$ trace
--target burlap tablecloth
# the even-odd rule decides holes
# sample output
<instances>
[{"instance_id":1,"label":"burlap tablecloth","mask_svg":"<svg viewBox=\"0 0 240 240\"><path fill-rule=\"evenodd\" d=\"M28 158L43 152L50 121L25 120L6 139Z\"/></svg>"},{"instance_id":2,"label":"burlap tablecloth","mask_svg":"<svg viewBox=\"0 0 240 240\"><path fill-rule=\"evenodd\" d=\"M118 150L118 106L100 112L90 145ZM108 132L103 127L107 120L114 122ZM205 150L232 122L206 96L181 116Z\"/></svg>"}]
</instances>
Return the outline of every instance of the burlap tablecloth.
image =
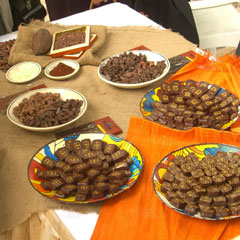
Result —
<instances>
[{"instance_id":1,"label":"burlap tablecloth","mask_svg":"<svg viewBox=\"0 0 240 240\"><path fill-rule=\"evenodd\" d=\"M60 203L47 198L35 191L28 181L27 172L28 163L35 152L44 145L54 139L54 133L40 133L28 131L20 128L14 125L8 120L6 116L0 116L0 129L2 141L0 147L0 234L23 222L33 213L55 208L70 209L84 213L94 211L98 211L102 203L98 203L83 205L73 205ZM125 135L131 115L141 116L139 105L141 99L146 92L152 88L159 85L160 82L142 89L131 90L116 88L105 83L97 76L97 67L89 64L81 67L79 73L72 78L66 81L54 81L47 78L42 71L40 76L32 82L23 84L15 84L7 81L3 72L0 72L0 97L11 94L26 89L30 86L45 84L49 87L65 87L77 90L85 96L88 102L88 108L85 114L75 123L70 126L73 127L110 115L123 130L123 138ZM104 43L94 54L93 62L123 51L131 49L140 45L144 45L152 50L160 53L169 58L190 50L194 50L196 46L186 40L181 36L168 30L159 30L148 27L133 27L109 28L98 26L100 27L94 27L96 31L102 31L104 39ZM11 61L24 61L24 55L20 58L12 55ZM37 58L33 59L38 62Z\"/></svg>"}]
</instances>

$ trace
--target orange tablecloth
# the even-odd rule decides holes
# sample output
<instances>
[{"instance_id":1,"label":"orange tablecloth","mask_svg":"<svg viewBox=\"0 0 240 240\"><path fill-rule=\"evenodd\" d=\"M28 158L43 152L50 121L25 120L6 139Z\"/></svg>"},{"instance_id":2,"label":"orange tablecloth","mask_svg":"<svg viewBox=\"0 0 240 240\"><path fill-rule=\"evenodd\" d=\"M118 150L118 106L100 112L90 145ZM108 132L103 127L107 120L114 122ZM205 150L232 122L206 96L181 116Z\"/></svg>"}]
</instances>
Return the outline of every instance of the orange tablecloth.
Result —
<instances>
[{"instance_id":1,"label":"orange tablecloth","mask_svg":"<svg viewBox=\"0 0 240 240\"><path fill-rule=\"evenodd\" d=\"M104 202L95 230L92 236L92 240L106 240L111 239L118 240L127 239L152 240L156 239L167 240L185 239L204 240L209 239L213 240L226 239L231 239L236 236L240 235L240 219L222 220L215 221L193 218L180 214L169 208L161 202L153 190L152 181L152 173L157 163L166 155L172 151L181 147L192 144L212 142L217 143L222 143L240 146L240 136L229 132L210 129L196 128L186 131L174 130L146 120L136 117L132 117L130 121L128 132L126 138L136 145L142 153L144 160L144 167L142 175L138 181L133 187L117 197Z\"/></svg>"}]
</instances>

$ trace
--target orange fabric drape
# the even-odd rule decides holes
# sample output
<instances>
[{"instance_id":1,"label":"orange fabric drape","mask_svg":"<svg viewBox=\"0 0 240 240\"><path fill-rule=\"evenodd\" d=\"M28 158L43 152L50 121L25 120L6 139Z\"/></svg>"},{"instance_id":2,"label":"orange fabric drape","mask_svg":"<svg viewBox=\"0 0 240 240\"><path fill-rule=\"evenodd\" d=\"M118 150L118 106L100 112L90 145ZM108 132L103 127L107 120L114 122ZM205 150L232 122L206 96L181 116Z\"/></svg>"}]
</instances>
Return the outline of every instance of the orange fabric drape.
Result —
<instances>
[{"instance_id":1,"label":"orange fabric drape","mask_svg":"<svg viewBox=\"0 0 240 240\"><path fill-rule=\"evenodd\" d=\"M152 184L152 174L155 167L160 160L166 155L172 151L187 145L199 143L222 143L240 146L240 119L231 127L230 131L219 131L212 129L196 128L186 131L174 130L140 118L132 117L130 121L129 127L126 138L137 146L143 155L144 160L144 169L142 175L135 185L130 189L115 198L105 201L101 210L94 232L92 236L92 240L121 240L125 239L152 240L156 239L167 240L185 239L194 240L219 240L232 239L237 236L240 236L240 219L236 219L216 221L203 220L182 215L164 205L158 198L154 192ZM196 81L204 81L221 86L240 98L240 59L235 56L225 56L214 61L209 61L209 53L203 56L197 55L195 59L177 72L167 81L176 80L184 81L188 79L192 79Z\"/></svg>"},{"instance_id":2,"label":"orange fabric drape","mask_svg":"<svg viewBox=\"0 0 240 240\"><path fill-rule=\"evenodd\" d=\"M167 240L185 239L194 240L204 240L208 239L215 240L231 239L239 235L240 237L240 219L222 220L215 221L203 220L186 216L176 212L164 205L154 192L152 184L152 174L155 167L160 160L166 155L172 151L184 146L192 144L212 142L217 143L222 143L240 146L240 135L225 131L219 131L212 129L195 128L187 131L174 130L146 120L136 117L132 117L130 121L128 132L126 138L137 146L143 155L144 161L144 168L142 174L136 184L130 189L115 198L105 201L101 210L94 232L92 236L92 240L120 240L127 239L152 240L156 239Z\"/></svg>"}]
</instances>

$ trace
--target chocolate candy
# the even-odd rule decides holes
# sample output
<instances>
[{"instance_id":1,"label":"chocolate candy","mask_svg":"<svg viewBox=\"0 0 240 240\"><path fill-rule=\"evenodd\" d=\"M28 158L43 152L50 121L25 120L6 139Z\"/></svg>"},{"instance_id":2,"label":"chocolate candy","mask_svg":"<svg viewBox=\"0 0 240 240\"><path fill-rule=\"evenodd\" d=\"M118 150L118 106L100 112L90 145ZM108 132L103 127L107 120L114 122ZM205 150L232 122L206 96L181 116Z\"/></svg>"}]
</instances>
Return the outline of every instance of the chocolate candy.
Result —
<instances>
[{"instance_id":1,"label":"chocolate candy","mask_svg":"<svg viewBox=\"0 0 240 240\"><path fill-rule=\"evenodd\" d=\"M175 198L179 196L173 191L167 191L166 193L166 197L169 201L170 200L173 198Z\"/></svg>"},{"instance_id":2,"label":"chocolate candy","mask_svg":"<svg viewBox=\"0 0 240 240\"><path fill-rule=\"evenodd\" d=\"M200 169L197 169L191 172L193 178L195 179L199 179L199 178L204 176L204 172Z\"/></svg>"},{"instance_id":3,"label":"chocolate candy","mask_svg":"<svg viewBox=\"0 0 240 240\"><path fill-rule=\"evenodd\" d=\"M171 204L177 208L181 209L185 209L184 208L186 205L185 201L180 198L172 198L170 202Z\"/></svg>"},{"instance_id":4,"label":"chocolate candy","mask_svg":"<svg viewBox=\"0 0 240 240\"><path fill-rule=\"evenodd\" d=\"M46 156L42 159L41 164L41 165L45 167L46 169L51 170L54 168L56 161L53 159L47 156Z\"/></svg>"},{"instance_id":5,"label":"chocolate candy","mask_svg":"<svg viewBox=\"0 0 240 240\"><path fill-rule=\"evenodd\" d=\"M173 175L167 171L166 171L163 176L162 179L164 181L170 182L170 183L174 182L175 178L174 175Z\"/></svg>"},{"instance_id":6,"label":"chocolate candy","mask_svg":"<svg viewBox=\"0 0 240 240\"><path fill-rule=\"evenodd\" d=\"M212 179L215 185L221 185L226 182L226 180L225 176L224 176L220 173L212 177Z\"/></svg>"},{"instance_id":7,"label":"chocolate candy","mask_svg":"<svg viewBox=\"0 0 240 240\"><path fill-rule=\"evenodd\" d=\"M76 190L77 186L73 184L66 184L61 187L61 191L65 194L70 194L72 191Z\"/></svg>"},{"instance_id":8,"label":"chocolate candy","mask_svg":"<svg viewBox=\"0 0 240 240\"><path fill-rule=\"evenodd\" d=\"M191 190L187 192L186 195L185 200L188 202L195 202L199 199L199 195L198 194L197 195L195 191Z\"/></svg>"},{"instance_id":9,"label":"chocolate candy","mask_svg":"<svg viewBox=\"0 0 240 240\"><path fill-rule=\"evenodd\" d=\"M90 191L90 186L88 185L78 185L77 188L77 192L83 194L87 195Z\"/></svg>"},{"instance_id":10,"label":"chocolate candy","mask_svg":"<svg viewBox=\"0 0 240 240\"><path fill-rule=\"evenodd\" d=\"M127 151L123 149L122 149L120 150L119 150L111 154L111 155L113 162L116 162L122 159L127 157L129 155Z\"/></svg>"},{"instance_id":11,"label":"chocolate candy","mask_svg":"<svg viewBox=\"0 0 240 240\"><path fill-rule=\"evenodd\" d=\"M77 192L75 196L75 201L86 201L87 199L87 194L85 194Z\"/></svg>"},{"instance_id":12,"label":"chocolate candy","mask_svg":"<svg viewBox=\"0 0 240 240\"><path fill-rule=\"evenodd\" d=\"M82 147L85 149L91 149L91 140L89 139L85 139L81 141Z\"/></svg>"},{"instance_id":13,"label":"chocolate candy","mask_svg":"<svg viewBox=\"0 0 240 240\"><path fill-rule=\"evenodd\" d=\"M88 160L88 163L89 167L97 169L101 168L102 164L102 160L98 158L92 158Z\"/></svg>"},{"instance_id":14,"label":"chocolate candy","mask_svg":"<svg viewBox=\"0 0 240 240\"><path fill-rule=\"evenodd\" d=\"M222 206L226 206L226 197L224 196L215 196L217 197L213 197L213 205L218 207Z\"/></svg>"},{"instance_id":15,"label":"chocolate candy","mask_svg":"<svg viewBox=\"0 0 240 240\"><path fill-rule=\"evenodd\" d=\"M200 208L200 213L201 217L212 218L215 216L215 212L213 208L202 208L201 210Z\"/></svg>"},{"instance_id":16,"label":"chocolate candy","mask_svg":"<svg viewBox=\"0 0 240 240\"><path fill-rule=\"evenodd\" d=\"M172 183L167 182L163 182L161 186L161 190L164 194L165 193L168 191L172 191L173 189L172 185L170 184Z\"/></svg>"},{"instance_id":17,"label":"chocolate candy","mask_svg":"<svg viewBox=\"0 0 240 240\"><path fill-rule=\"evenodd\" d=\"M91 197L94 199L102 198L104 195L103 193L97 190L95 190L91 192Z\"/></svg>"},{"instance_id":18,"label":"chocolate candy","mask_svg":"<svg viewBox=\"0 0 240 240\"><path fill-rule=\"evenodd\" d=\"M94 169L88 169L86 172L86 176L90 179L92 180L93 179L100 174L100 170Z\"/></svg>"},{"instance_id":19,"label":"chocolate candy","mask_svg":"<svg viewBox=\"0 0 240 240\"><path fill-rule=\"evenodd\" d=\"M90 159L95 158L97 157L97 153L92 151L86 151L88 152L84 152L82 156L83 159L86 160Z\"/></svg>"},{"instance_id":20,"label":"chocolate candy","mask_svg":"<svg viewBox=\"0 0 240 240\"><path fill-rule=\"evenodd\" d=\"M67 197L67 194L63 192L63 191L59 189L59 190L56 191L54 196L59 198L63 198L63 199Z\"/></svg>"},{"instance_id":21,"label":"chocolate candy","mask_svg":"<svg viewBox=\"0 0 240 240\"><path fill-rule=\"evenodd\" d=\"M89 169L89 167L87 163L81 163L77 165L74 167L74 170L78 173L82 173L87 172L85 171Z\"/></svg>"},{"instance_id":22,"label":"chocolate candy","mask_svg":"<svg viewBox=\"0 0 240 240\"><path fill-rule=\"evenodd\" d=\"M52 187L50 181L42 181L40 185L44 188L42 189L48 190L52 190Z\"/></svg>"},{"instance_id":23,"label":"chocolate candy","mask_svg":"<svg viewBox=\"0 0 240 240\"><path fill-rule=\"evenodd\" d=\"M41 179L48 180L50 181L42 181L41 186L46 190L56 190L56 197L65 198L69 196L74 197L76 201L86 201L91 197L95 199L100 198L108 194L113 194L120 190L128 182L128 178L132 176L132 173L129 167L134 163L128 152L114 144L108 144L101 140L94 140L92 143L90 139L84 139L81 141L71 139L65 141L65 147L60 148L55 152L59 160L57 161L51 158L45 157L42 162L42 166L46 166L47 170L37 170L37 176Z\"/></svg>"},{"instance_id":24,"label":"chocolate candy","mask_svg":"<svg viewBox=\"0 0 240 240\"><path fill-rule=\"evenodd\" d=\"M195 204L187 203L187 204L184 209L184 212L191 215L195 215L198 211L198 206Z\"/></svg>"},{"instance_id":25,"label":"chocolate candy","mask_svg":"<svg viewBox=\"0 0 240 240\"><path fill-rule=\"evenodd\" d=\"M208 176L202 176L204 177L200 177L199 180L200 184L202 187L206 187L211 186L212 182L212 178Z\"/></svg>"},{"instance_id":26,"label":"chocolate candy","mask_svg":"<svg viewBox=\"0 0 240 240\"><path fill-rule=\"evenodd\" d=\"M82 163L82 159L76 155L71 155L73 154L69 155L68 155L65 160L70 166L75 165L81 163Z\"/></svg>"},{"instance_id":27,"label":"chocolate candy","mask_svg":"<svg viewBox=\"0 0 240 240\"><path fill-rule=\"evenodd\" d=\"M222 207L218 207L216 208L215 209L215 213L216 217L220 217L218 218L222 217L225 217L229 216L229 208Z\"/></svg>"},{"instance_id":28,"label":"chocolate candy","mask_svg":"<svg viewBox=\"0 0 240 240\"><path fill-rule=\"evenodd\" d=\"M114 144L107 144L104 148L103 154L104 153L105 154L109 154L110 155L116 151L117 149L116 145Z\"/></svg>"},{"instance_id":29,"label":"chocolate candy","mask_svg":"<svg viewBox=\"0 0 240 240\"><path fill-rule=\"evenodd\" d=\"M207 188L207 196L212 197L214 197L219 196L220 192L219 188L216 186L210 186L208 187Z\"/></svg>"},{"instance_id":30,"label":"chocolate candy","mask_svg":"<svg viewBox=\"0 0 240 240\"><path fill-rule=\"evenodd\" d=\"M82 149L82 145L80 141L78 139L76 142L75 140L72 144L72 149L75 153L76 152Z\"/></svg>"},{"instance_id":31,"label":"chocolate candy","mask_svg":"<svg viewBox=\"0 0 240 240\"><path fill-rule=\"evenodd\" d=\"M103 148L103 141L101 140L96 139L98 140L93 140L92 142L92 146L91 144L92 148L93 151L97 151L101 150L102 152Z\"/></svg>"},{"instance_id":32,"label":"chocolate candy","mask_svg":"<svg viewBox=\"0 0 240 240\"><path fill-rule=\"evenodd\" d=\"M62 186L64 183L64 181L60 178L55 178L51 180L50 181L50 185L52 190L55 190Z\"/></svg>"},{"instance_id":33,"label":"chocolate candy","mask_svg":"<svg viewBox=\"0 0 240 240\"><path fill-rule=\"evenodd\" d=\"M230 193L226 195L226 196L228 203L232 203L236 202L240 200L240 195L238 191L234 191Z\"/></svg>"},{"instance_id":34,"label":"chocolate candy","mask_svg":"<svg viewBox=\"0 0 240 240\"><path fill-rule=\"evenodd\" d=\"M67 148L65 147L61 147L63 148L60 148L53 154L58 157L59 160L65 160L65 159L69 154L69 152Z\"/></svg>"},{"instance_id":35,"label":"chocolate candy","mask_svg":"<svg viewBox=\"0 0 240 240\"><path fill-rule=\"evenodd\" d=\"M212 197L207 196L203 195L201 197L200 195L199 202L197 202L201 205L208 206L210 206L212 202Z\"/></svg>"}]
</instances>

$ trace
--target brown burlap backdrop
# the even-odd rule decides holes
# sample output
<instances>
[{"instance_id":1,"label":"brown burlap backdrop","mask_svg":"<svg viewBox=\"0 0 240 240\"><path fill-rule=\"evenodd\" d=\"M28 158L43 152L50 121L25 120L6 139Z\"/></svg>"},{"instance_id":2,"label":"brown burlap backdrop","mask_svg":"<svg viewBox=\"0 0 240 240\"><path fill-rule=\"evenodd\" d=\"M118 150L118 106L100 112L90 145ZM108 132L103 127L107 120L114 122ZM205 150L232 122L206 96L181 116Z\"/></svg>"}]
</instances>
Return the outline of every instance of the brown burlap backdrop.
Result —
<instances>
[{"instance_id":1,"label":"brown burlap backdrop","mask_svg":"<svg viewBox=\"0 0 240 240\"><path fill-rule=\"evenodd\" d=\"M72 209L76 211L83 212L98 211L101 205L100 203L81 205L76 205L62 204L49 199L41 195L35 191L28 181L27 174L27 170L28 162L36 151L44 145L54 139L54 133L41 133L26 131L14 125L8 120L6 116L0 116L0 129L2 141L0 147L0 212L0 233L10 229L20 223L24 221L33 213L39 211L44 211L51 208L55 208ZM3 73L0 71L0 97L11 94L29 87L29 85L34 86L45 83L48 87L65 87L74 89L82 93L86 98L88 102L88 108L83 117L79 119L76 123L70 126L73 127L110 115L123 130L123 137L125 136L129 120L131 115L141 116L139 107L142 96L153 87L158 85L159 83L146 88L133 90L122 89L116 88L105 83L97 76L97 66L86 65L81 67L79 73L72 78L66 81L54 81L46 78L43 72L36 80L30 83L22 84L14 84L7 81ZM187 51L195 49L195 46L176 33L166 30L159 30L146 27L123 27L121 28L106 28L106 36L104 45L95 53L97 57L101 59L116 53L131 49L140 45L144 45L154 51L161 53L169 58ZM11 61L16 61L31 60L24 58L23 51L20 46L25 44L17 42L19 45L15 46ZM49 57L37 57L32 59L45 65L45 61L49 62ZM31 27L20 27L26 31L23 37L25 41L29 41L25 36L28 31L32 33ZM104 33L104 27L94 27L94 31ZM58 26L45 25L50 28L54 29ZM25 52L29 51L30 45L28 45L28 49L24 49Z\"/></svg>"},{"instance_id":2,"label":"brown burlap backdrop","mask_svg":"<svg viewBox=\"0 0 240 240\"><path fill-rule=\"evenodd\" d=\"M25 26L20 26L18 30L18 34L15 46L14 45L10 55L9 64L15 64L24 61L34 61L39 63L44 68L48 63L57 60L48 56L35 56L32 51L32 38L34 33L41 28L46 28L52 35L56 32L77 27L78 26L65 26L57 24L53 24L40 21L41 20L36 20ZM106 26L91 26L91 33L94 33L98 35L98 39L91 47L91 48L86 51L77 61L82 65L90 64L91 65L98 65L101 61L101 59L96 57L95 53L104 45L105 39Z\"/></svg>"}]
</instances>

